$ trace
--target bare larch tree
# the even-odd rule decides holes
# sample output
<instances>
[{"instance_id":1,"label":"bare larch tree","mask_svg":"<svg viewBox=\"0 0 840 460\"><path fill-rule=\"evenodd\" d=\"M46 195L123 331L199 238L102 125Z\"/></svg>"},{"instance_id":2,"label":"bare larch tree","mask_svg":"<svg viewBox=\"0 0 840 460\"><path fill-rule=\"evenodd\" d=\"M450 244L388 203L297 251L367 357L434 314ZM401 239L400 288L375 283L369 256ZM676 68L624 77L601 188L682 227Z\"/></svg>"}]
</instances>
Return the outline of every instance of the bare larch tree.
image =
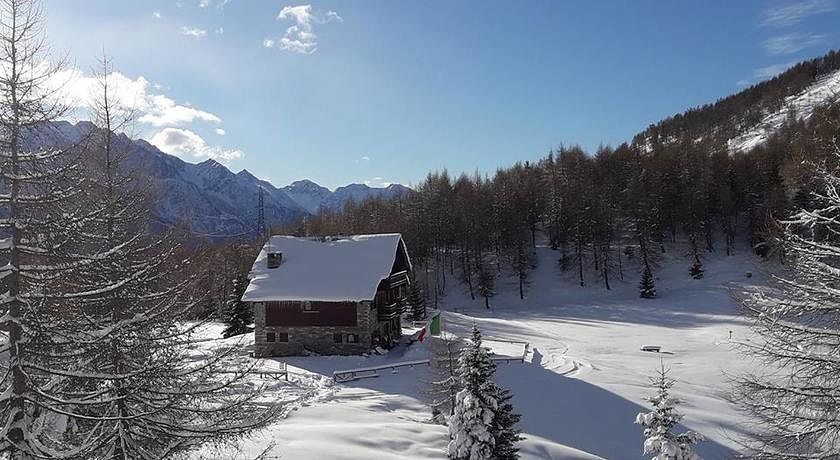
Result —
<instances>
[{"instance_id":1,"label":"bare larch tree","mask_svg":"<svg viewBox=\"0 0 840 460\"><path fill-rule=\"evenodd\" d=\"M754 436L745 441L751 457L762 459L824 459L840 457L840 316L840 200L840 155L835 136L834 155L813 166L817 185L811 205L796 212L784 224L783 245L791 267L788 271L772 276L772 288L747 293L741 300L751 318L759 339L744 343L745 351L758 360L760 370L743 376L738 384L733 398L752 416Z\"/></svg>"}]
</instances>

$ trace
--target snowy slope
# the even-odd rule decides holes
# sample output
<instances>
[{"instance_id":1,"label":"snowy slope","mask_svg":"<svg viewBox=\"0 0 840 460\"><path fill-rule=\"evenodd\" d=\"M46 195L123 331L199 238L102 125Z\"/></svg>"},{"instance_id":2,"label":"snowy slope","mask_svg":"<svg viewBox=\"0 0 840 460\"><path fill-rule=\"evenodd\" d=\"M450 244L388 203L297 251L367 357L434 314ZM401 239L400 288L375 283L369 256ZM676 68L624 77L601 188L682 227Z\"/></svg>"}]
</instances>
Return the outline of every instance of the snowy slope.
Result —
<instances>
[{"instance_id":1,"label":"snowy slope","mask_svg":"<svg viewBox=\"0 0 840 460\"><path fill-rule=\"evenodd\" d=\"M730 257L715 255L705 260L706 278L696 281L687 275L688 263L678 249L663 256L657 300L637 298L638 267L625 264L626 281L613 280L613 290L605 291L592 276L584 289L578 286L573 275L557 271L557 252L538 247L539 267L531 275L526 300L518 299L515 277L500 279L492 310L485 310L481 300L472 301L464 289L452 288L444 301L444 330L462 335L476 322L488 340L529 342L531 351L524 363L498 364L497 381L513 390L515 408L522 413L521 426L526 437L521 446L523 459L641 459L642 430L633 423L636 413L647 407L643 397L652 394L646 380L662 359L678 381L674 393L683 400L684 425L709 437L699 449L705 459L730 458L736 446L731 439L743 430L743 419L724 398L728 388L726 373L735 374L749 367L732 348L735 341L749 339L748 331L729 296L730 290L764 282L758 261L746 253ZM278 399L291 399L286 392L320 395L297 403L287 417L223 452L197 454L196 458L253 458L269 447L269 457L308 459L414 459L443 458L448 435L445 427L429 423L430 412L423 392L429 377L427 366L381 371L378 377L324 387L323 380L337 370L366 367L428 358L427 342L397 348L385 356L297 357L287 359L299 388L279 388ZM641 345L662 345L662 354L641 352ZM746 271L756 275L746 279Z\"/></svg>"},{"instance_id":2,"label":"snowy slope","mask_svg":"<svg viewBox=\"0 0 840 460\"><path fill-rule=\"evenodd\" d=\"M751 127L728 142L728 147L731 152L747 151L763 143L791 117L798 119L809 119L815 107L837 100L840 96L840 69L822 77L798 94L788 96L778 110L764 114L763 118L758 125Z\"/></svg>"}]
</instances>

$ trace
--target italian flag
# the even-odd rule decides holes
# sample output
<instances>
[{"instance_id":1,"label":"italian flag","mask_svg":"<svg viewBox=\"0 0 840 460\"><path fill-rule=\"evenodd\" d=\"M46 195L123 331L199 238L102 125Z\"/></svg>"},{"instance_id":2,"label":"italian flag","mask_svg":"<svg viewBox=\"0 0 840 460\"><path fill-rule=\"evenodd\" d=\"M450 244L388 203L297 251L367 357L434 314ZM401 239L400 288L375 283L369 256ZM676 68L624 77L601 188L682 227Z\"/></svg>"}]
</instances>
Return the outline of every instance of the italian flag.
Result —
<instances>
[{"instance_id":1,"label":"italian flag","mask_svg":"<svg viewBox=\"0 0 840 460\"><path fill-rule=\"evenodd\" d=\"M416 337L418 341L422 342L425 338L428 333L436 334L440 334L440 314L438 313L431 317L430 319L418 333L417 337Z\"/></svg>"}]
</instances>

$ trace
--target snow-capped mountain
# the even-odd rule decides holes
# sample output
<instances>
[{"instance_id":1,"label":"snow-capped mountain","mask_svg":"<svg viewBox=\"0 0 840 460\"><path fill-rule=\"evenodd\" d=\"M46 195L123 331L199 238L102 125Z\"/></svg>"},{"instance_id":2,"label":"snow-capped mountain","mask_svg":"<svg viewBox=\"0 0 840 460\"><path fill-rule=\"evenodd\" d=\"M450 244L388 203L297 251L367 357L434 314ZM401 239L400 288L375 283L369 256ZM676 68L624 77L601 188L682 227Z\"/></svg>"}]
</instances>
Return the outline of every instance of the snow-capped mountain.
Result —
<instances>
[{"instance_id":1,"label":"snow-capped mountain","mask_svg":"<svg viewBox=\"0 0 840 460\"><path fill-rule=\"evenodd\" d=\"M133 140L122 134L117 138L121 148L130 153L128 161L146 173L158 198L155 213L161 226L188 225L194 234L221 238L253 233L257 221L259 188L263 189L265 219L267 225L290 223L307 214L314 214L323 206L338 210L349 198L360 199L373 195L394 196L407 188L398 185L380 189L362 186L366 189L358 189L356 184L341 188L334 193L310 181L299 181L287 187L278 188L245 170L235 173L212 158L197 164L186 162L177 157L165 153L144 140ZM95 127L89 122L70 123L63 121L54 123L31 140L32 144L69 146L79 143ZM338 192L349 187L354 193Z\"/></svg>"},{"instance_id":2,"label":"snow-capped mountain","mask_svg":"<svg viewBox=\"0 0 840 460\"><path fill-rule=\"evenodd\" d=\"M394 198L408 192L408 188L399 184L392 184L384 188L376 188L370 187L364 184L351 184L346 186L337 188L334 193L328 207L335 208L340 208L348 201L352 200L358 202L371 197L376 197L388 199Z\"/></svg>"},{"instance_id":3,"label":"snow-capped mountain","mask_svg":"<svg viewBox=\"0 0 840 460\"><path fill-rule=\"evenodd\" d=\"M392 184L387 187L381 188L371 187L365 184L352 184L337 188L334 192L309 180L299 180L281 189L302 207L314 215L319 209L339 210L349 201L359 202L372 197L391 199L406 193L411 189L398 184Z\"/></svg>"},{"instance_id":4,"label":"snow-capped mountain","mask_svg":"<svg viewBox=\"0 0 840 460\"><path fill-rule=\"evenodd\" d=\"M319 185L309 180L300 180L294 182L287 186L282 188L285 193L299 205L311 213L317 213L320 208L332 197L333 193L327 188Z\"/></svg>"}]
</instances>

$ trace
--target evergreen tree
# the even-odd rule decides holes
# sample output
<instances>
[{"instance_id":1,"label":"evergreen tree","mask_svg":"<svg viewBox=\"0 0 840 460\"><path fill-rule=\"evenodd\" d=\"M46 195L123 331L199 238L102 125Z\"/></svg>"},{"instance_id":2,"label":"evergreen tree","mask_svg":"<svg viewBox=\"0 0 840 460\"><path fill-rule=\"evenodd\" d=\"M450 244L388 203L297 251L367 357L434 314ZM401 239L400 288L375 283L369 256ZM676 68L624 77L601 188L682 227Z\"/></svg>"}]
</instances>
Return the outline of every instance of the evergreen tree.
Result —
<instances>
[{"instance_id":1,"label":"evergreen tree","mask_svg":"<svg viewBox=\"0 0 840 460\"><path fill-rule=\"evenodd\" d=\"M462 351L458 363L458 379L462 389L456 393L453 413L449 420L450 442L448 446L449 457L453 459L486 460L514 460L519 457L517 443L521 440L520 431L516 426L521 417L513 411L510 391L500 387L492 381L496 368L487 349L482 346L482 338L477 326L473 325L470 341Z\"/></svg>"},{"instance_id":2,"label":"evergreen tree","mask_svg":"<svg viewBox=\"0 0 840 460\"><path fill-rule=\"evenodd\" d=\"M223 320L227 326L223 332L223 337L228 337L247 333L249 330L248 326L253 322L253 313L249 304L241 300L246 288L248 284L248 278L244 275L236 275L232 281L232 288L229 293L225 307Z\"/></svg>"},{"instance_id":3,"label":"evergreen tree","mask_svg":"<svg viewBox=\"0 0 840 460\"><path fill-rule=\"evenodd\" d=\"M645 454L653 455L652 460L702 460L699 456L693 451L694 446L705 439L701 434L691 431L676 434L672 432L682 418L675 407L679 401L670 396L670 390L676 381L668 377L669 370L662 364L656 376L650 379L651 385L658 390L656 394L648 399L654 409L650 412L639 413L636 418L635 423L643 426L645 439L643 449Z\"/></svg>"},{"instance_id":4,"label":"evergreen tree","mask_svg":"<svg viewBox=\"0 0 840 460\"><path fill-rule=\"evenodd\" d=\"M692 253L693 262L689 270L689 273L691 277L698 280L703 278L704 272L701 260L700 261L699 249L696 235L692 233L690 236L690 240Z\"/></svg>"},{"instance_id":5,"label":"evergreen tree","mask_svg":"<svg viewBox=\"0 0 840 460\"><path fill-rule=\"evenodd\" d=\"M450 440L447 450L449 458L461 460L488 460L492 458L496 441L493 435L492 424L499 402L497 388L491 380L495 367L487 349L483 347L480 331L473 325L470 341L462 351L459 358L458 375L463 389L457 393L453 415L449 419Z\"/></svg>"},{"instance_id":6,"label":"evergreen tree","mask_svg":"<svg viewBox=\"0 0 840 460\"><path fill-rule=\"evenodd\" d=\"M508 389L497 387L498 391L496 397L498 404L491 427L495 442L492 459L497 460L515 460L519 458L517 443L522 440L521 433L517 426L521 416L514 412L511 402L512 395Z\"/></svg>"},{"instance_id":7,"label":"evergreen tree","mask_svg":"<svg viewBox=\"0 0 840 460\"><path fill-rule=\"evenodd\" d=\"M701 262L698 255L696 253L694 256L694 261L689 270L689 273L691 277L698 280L703 278L704 274L704 270Z\"/></svg>"},{"instance_id":8,"label":"evergreen tree","mask_svg":"<svg viewBox=\"0 0 840 460\"><path fill-rule=\"evenodd\" d=\"M654 278L649 266L645 265L639 287L640 298L650 299L656 297L656 291L654 283Z\"/></svg>"}]
</instances>

